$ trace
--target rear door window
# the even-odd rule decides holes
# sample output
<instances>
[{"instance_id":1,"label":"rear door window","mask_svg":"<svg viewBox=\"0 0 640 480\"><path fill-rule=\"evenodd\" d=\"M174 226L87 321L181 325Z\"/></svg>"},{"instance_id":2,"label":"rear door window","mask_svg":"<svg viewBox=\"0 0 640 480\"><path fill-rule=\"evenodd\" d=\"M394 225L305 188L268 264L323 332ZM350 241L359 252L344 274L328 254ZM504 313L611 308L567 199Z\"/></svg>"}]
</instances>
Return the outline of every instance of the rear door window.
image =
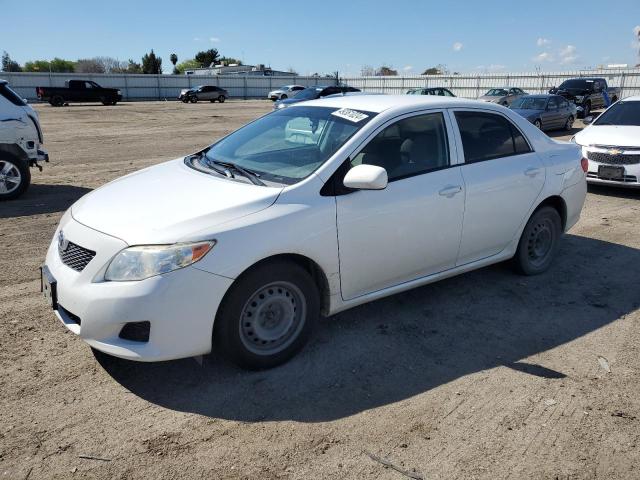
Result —
<instances>
[{"instance_id":1,"label":"rear door window","mask_svg":"<svg viewBox=\"0 0 640 480\"><path fill-rule=\"evenodd\" d=\"M511 122L501 115L486 112L466 111L455 111L455 117L459 128L464 151L465 163L473 163L530 152L531 150L526 140L519 131Z\"/></svg>"}]
</instances>

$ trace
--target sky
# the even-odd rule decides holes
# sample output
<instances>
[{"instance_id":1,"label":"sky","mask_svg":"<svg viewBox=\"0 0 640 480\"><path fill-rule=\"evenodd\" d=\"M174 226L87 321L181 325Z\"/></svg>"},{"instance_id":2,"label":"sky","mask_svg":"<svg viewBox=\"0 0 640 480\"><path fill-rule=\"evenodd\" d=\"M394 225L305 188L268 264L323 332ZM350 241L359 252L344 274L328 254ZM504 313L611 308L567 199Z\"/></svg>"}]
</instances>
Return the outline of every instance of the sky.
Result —
<instances>
[{"instance_id":1,"label":"sky","mask_svg":"<svg viewBox=\"0 0 640 480\"><path fill-rule=\"evenodd\" d=\"M639 63L640 0L618 0L614 2L558 0L517 1L471 0L396 0L392 1L328 0L309 2L289 0L184 1L110 0L95 2L78 1L0 0L0 51L5 50L21 64L29 60L60 57L72 60L108 55L124 61L131 58L137 61L152 48L162 59L165 73L171 72L169 54L176 53L180 61L192 58L197 51L215 47L223 55L242 59L245 64L263 63L280 70L292 68L300 74L339 72L341 76L358 75L365 64L375 67L387 65L405 74L419 74L429 67L443 63L451 72L562 71L609 64L627 63L631 66Z\"/></svg>"}]
</instances>

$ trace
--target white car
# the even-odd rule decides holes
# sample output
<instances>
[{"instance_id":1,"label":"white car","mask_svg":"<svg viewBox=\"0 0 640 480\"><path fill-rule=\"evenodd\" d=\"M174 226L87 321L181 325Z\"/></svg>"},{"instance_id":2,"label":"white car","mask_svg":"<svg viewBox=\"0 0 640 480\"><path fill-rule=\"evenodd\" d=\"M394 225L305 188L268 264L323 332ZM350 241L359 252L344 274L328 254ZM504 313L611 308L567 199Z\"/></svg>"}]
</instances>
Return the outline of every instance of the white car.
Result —
<instances>
[{"instance_id":1,"label":"white car","mask_svg":"<svg viewBox=\"0 0 640 480\"><path fill-rule=\"evenodd\" d=\"M217 347L244 368L267 368L286 361L305 344L321 314L326 316L392 294L509 259L525 274L539 274L551 266L561 235L577 222L586 196L585 165L577 145L553 141L520 116L494 104L435 96L373 96L359 95L309 101L269 113L225 137L203 151L130 174L84 196L63 215L43 265L43 289L61 322L95 349L126 359L150 361L202 355Z\"/></svg>"},{"instance_id":2,"label":"white car","mask_svg":"<svg viewBox=\"0 0 640 480\"><path fill-rule=\"evenodd\" d=\"M299 92L305 89L306 87L299 85L286 85L279 88L268 93L267 98L274 101L279 100L284 100L288 98L292 98Z\"/></svg>"},{"instance_id":3,"label":"white car","mask_svg":"<svg viewBox=\"0 0 640 480\"><path fill-rule=\"evenodd\" d=\"M582 147L584 157L588 159L588 165L587 182L595 184L603 184L616 186L640 188L640 96L624 98L610 107L582 131L575 135L573 141Z\"/></svg>"},{"instance_id":4,"label":"white car","mask_svg":"<svg viewBox=\"0 0 640 480\"><path fill-rule=\"evenodd\" d=\"M15 199L26 191L30 184L31 176L30 167L43 168L37 163L41 161L49 162L48 153L42 148L43 137L37 112L22 98L10 88L7 81L0 79L0 201Z\"/></svg>"}]
</instances>

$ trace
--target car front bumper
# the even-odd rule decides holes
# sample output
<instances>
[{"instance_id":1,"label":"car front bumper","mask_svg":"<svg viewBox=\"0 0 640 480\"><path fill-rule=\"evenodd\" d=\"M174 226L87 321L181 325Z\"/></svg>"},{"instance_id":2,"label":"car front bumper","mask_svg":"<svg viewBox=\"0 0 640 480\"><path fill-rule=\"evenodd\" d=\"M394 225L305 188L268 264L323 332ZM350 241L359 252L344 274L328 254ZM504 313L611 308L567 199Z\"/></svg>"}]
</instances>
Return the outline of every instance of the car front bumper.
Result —
<instances>
[{"instance_id":1,"label":"car front bumper","mask_svg":"<svg viewBox=\"0 0 640 480\"><path fill-rule=\"evenodd\" d=\"M76 221L67 213L63 218L48 251L45 264L56 282L57 307L54 311L59 320L72 332L96 349L111 355L131 360L146 361L168 360L210 353L214 318L223 297L233 280L194 268L188 267L140 281L124 282L108 282L103 280L104 272L113 256L128 245L123 241L87 227ZM95 256L80 273L63 263L58 250L58 234L61 227L67 240L95 252ZM149 341L137 341L125 339L119 336L125 324L136 322L150 322Z\"/></svg>"},{"instance_id":2,"label":"car front bumper","mask_svg":"<svg viewBox=\"0 0 640 480\"><path fill-rule=\"evenodd\" d=\"M605 153L606 149L594 149L593 147L583 148L583 154L588 160L587 182L591 184L596 184L632 188L640 188L640 163L625 164L615 163L607 163L595 161L590 157L589 152L596 152ZM617 167L623 169L623 175L619 178L613 179L600 175L600 167Z\"/></svg>"}]
</instances>

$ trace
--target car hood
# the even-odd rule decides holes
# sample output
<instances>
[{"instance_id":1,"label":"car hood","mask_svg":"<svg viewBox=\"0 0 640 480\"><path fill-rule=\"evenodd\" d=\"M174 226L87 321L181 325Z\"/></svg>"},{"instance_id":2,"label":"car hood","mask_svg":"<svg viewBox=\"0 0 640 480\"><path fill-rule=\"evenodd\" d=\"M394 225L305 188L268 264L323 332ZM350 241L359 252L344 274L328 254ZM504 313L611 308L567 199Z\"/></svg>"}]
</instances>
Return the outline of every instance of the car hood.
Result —
<instances>
[{"instance_id":1,"label":"car hood","mask_svg":"<svg viewBox=\"0 0 640 480\"><path fill-rule=\"evenodd\" d=\"M640 126L632 126L592 125L575 135L576 142L582 145L598 145L628 147L640 147Z\"/></svg>"},{"instance_id":2,"label":"car hood","mask_svg":"<svg viewBox=\"0 0 640 480\"><path fill-rule=\"evenodd\" d=\"M123 240L130 245L172 243L187 239L193 234L232 220L263 210L274 203L282 189L242 183L197 171L185 165L183 159L178 159L148 168L115 180L86 195L72 206L71 212L74 219L91 228Z\"/></svg>"},{"instance_id":3,"label":"car hood","mask_svg":"<svg viewBox=\"0 0 640 480\"><path fill-rule=\"evenodd\" d=\"M527 118L540 115L544 110L534 109L510 109L525 118Z\"/></svg>"}]
</instances>

